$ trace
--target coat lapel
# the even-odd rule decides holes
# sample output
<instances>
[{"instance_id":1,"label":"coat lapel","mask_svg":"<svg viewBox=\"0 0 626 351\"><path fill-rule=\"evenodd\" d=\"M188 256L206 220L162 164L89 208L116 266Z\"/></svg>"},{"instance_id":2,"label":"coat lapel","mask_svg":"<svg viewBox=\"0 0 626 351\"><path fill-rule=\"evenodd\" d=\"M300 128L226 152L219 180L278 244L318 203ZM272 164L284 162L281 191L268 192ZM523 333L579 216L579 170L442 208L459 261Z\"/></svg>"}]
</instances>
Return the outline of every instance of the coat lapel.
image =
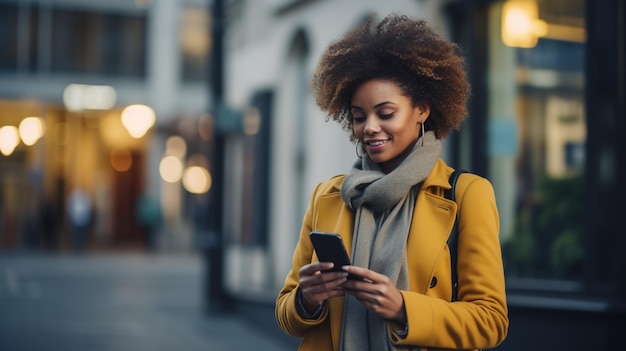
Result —
<instances>
[{"instance_id":1,"label":"coat lapel","mask_svg":"<svg viewBox=\"0 0 626 351\"><path fill-rule=\"evenodd\" d=\"M424 191L420 191L417 200L407 245L407 259L409 270L411 290L425 294L427 292L440 255L445 252L443 249L453 225L456 214L456 203L434 194Z\"/></svg>"},{"instance_id":2,"label":"coat lapel","mask_svg":"<svg viewBox=\"0 0 626 351\"><path fill-rule=\"evenodd\" d=\"M447 166L443 160L439 159L430 174L424 181L419 191L407 245L407 258L409 270L411 290L426 294L428 290L441 254L445 252L444 247L456 219L457 206L455 202L444 198L443 194L445 189L450 189L449 177L453 169Z\"/></svg>"}]
</instances>

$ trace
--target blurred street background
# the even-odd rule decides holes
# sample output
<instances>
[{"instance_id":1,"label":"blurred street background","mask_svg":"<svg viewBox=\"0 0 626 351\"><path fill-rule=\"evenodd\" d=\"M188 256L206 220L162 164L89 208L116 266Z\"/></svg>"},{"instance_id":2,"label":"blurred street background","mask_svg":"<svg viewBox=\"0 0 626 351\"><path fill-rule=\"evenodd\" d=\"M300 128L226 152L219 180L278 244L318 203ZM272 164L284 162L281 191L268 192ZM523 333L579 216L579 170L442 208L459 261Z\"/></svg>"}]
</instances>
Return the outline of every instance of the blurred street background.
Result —
<instances>
[{"instance_id":1,"label":"blurred street background","mask_svg":"<svg viewBox=\"0 0 626 351\"><path fill-rule=\"evenodd\" d=\"M274 302L288 271L312 189L320 182L349 170L357 157L348 133L319 112L309 88L317 60L329 44L371 16L398 13L424 19L460 47L473 88L468 119L443 142L443 159L450 165L489 178L496 191L511 324L508 338L497 350L612 350L621 345L626 323L626 235L620 220L626 212L626 61L626 0L0 0L0 350L158 349L267 350L296 349L297 341L278 330L273 314Z\"/></svg>"},{"instance_id":2,"label":"blurred street background","mask_svg":"<svg viewBox=\"0 0 626 351\"><path fill-rule=\"evenodd\" d=\"M271 320L267 321L247 313L233 311L208 317L204 315L202 303L202 260L196 255L178 255L148 256L141 254L118 253L102 255L69 255L57 256L33 254L0 256L0 350L48 350L52 351L113 350L187 350L191 351L248 350L273 351L296 350L296 339L278 336L278 330Z\"/></svg>"}]
</instances>

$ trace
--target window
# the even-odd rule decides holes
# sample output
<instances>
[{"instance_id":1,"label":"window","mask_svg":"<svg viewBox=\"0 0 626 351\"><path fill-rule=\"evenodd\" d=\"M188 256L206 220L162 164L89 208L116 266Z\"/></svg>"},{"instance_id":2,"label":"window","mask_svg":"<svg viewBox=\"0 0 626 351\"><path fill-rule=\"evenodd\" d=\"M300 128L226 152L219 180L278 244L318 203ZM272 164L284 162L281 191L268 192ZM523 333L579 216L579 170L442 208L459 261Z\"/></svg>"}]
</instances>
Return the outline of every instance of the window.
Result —
<instances>
[{"instance_id":1,"label":"window","mask_svg":"<svg viewBox=\"0 0 626 351\"><path fill-rule=\"evenodd\" d=\"M183 81L204 82L208 78L207 76L209 61L208 57L211 43L210 32L210 20L207 8L190 7L183 10L181 20L180 42L182 55L182 77Z\"/></svg>"},{"instance_id":2,"label":"window","mask_svg":"<svg viewBox=\"0 0 626 351\"><path fill-rule=\"evenodd\" d=\"M15 70L17 66L18 38L17 12L17 6L15 5L0 4L0 46L3 50L0 50L0 70L8 69Z\"/></svg>"},{"instance_id":3,"label":"window","mask_svg":"<svg viewBox=\"0 0 626 351\"><path fill-rule=\"evenodd\" d=\"M145 48L146 22L144 17L128 15L85 12L73 10L53 10L52 21L52 45L51 68L53 72L143 77L145 73Z\"/></svg>"},{"instance_id":4,"label":"window","mask_svg":"<svg viewBox=\"0 0 626 351\"><path fill-rule=\"evenodd\" d=\"M584 264L584 215L583 192L586 132L584 97L585 82L584 75L585 56L584 1L539 1L534 2L536 14L529 17L536 36L529 45L521 44L517 47L504 44L503 38L506 34L508 6L519 1L506 1L493 4L489 16L494 28L503 28L501 32L493 31L489 40L489 97L488 146L490 172L493 176L501 213L503 252L507 277L531 278L570 281L582 281Z\"/></svg>"},{"instance_id":5,"label":"window","mask_svg":"<svg viewBox=\"0 0 626 351\"><path fill-rule=\"evenodd\" d=\"M7 71L36 73L41 72L136 77L140 78L145 76L146 58L146 18L144 14L131 13L95 12L50 7L45 5L19 2L15 4L0 4L0 70Z\"/></svg>"}]
</instances>

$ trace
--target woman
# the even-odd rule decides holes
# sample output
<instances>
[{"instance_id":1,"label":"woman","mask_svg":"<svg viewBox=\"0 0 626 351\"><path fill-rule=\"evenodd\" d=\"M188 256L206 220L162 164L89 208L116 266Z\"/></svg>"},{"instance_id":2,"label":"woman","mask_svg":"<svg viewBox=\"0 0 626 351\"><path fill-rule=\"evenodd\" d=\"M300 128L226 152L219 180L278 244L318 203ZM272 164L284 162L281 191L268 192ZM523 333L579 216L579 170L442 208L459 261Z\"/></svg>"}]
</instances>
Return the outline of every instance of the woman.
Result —
<instances>
[{"instance_id":1,"label":"woman","mask_svg":"<svg viewBox=\"0 0 626 351\"><path fill-rule=\"evenodd\" d=\"M488 180L472 174L465 174L458 180L456 203L443 198L444 190L451 188L448 179L453 170L441 160L441 139L447 137L452 128L458 129L467 112L466 105L470 90L464 70L464 63L455 45L441 38L423 21L390 14L377 25L371 20L328 47L318 66L312 83L318 106L351 133L359 158L349 174L334 177L316 186L304 218L299 241L293 255L292 266L276 302L276 318L281 328L290 335L303 338L299 350L341 350L478 349L495 347L507 337L508 321L503 270L499 240L499 220L493 189ZM329 272L332 262L318 262L308 234L312 231L339 233L351 255L352 263L339 272ZM458 214L458 301L451 302L451 258L446 242ZM347 279L348 274L360 276L362 280Z\"/></svg>"}]
</instances>

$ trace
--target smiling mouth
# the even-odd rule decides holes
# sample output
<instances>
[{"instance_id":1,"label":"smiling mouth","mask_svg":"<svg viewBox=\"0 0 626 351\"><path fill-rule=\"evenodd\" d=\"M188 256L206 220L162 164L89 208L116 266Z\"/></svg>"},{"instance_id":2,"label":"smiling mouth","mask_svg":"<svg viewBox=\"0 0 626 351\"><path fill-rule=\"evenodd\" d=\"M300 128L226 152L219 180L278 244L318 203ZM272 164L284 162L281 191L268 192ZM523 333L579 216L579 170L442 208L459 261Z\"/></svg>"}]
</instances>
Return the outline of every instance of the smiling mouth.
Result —
<instances>
[{"instance_id":1,"label":"smiling mouth","mask_svg":"<svg viewBox=\"0 0 626 351\"><path fill-rule=\"evenodd\" d=\"M365 143L369 146L370 146L374 147L383 145L384 144L388 141L385 140L381 140L377 141L369 141Z\"/></svg>"}]
</instances>

